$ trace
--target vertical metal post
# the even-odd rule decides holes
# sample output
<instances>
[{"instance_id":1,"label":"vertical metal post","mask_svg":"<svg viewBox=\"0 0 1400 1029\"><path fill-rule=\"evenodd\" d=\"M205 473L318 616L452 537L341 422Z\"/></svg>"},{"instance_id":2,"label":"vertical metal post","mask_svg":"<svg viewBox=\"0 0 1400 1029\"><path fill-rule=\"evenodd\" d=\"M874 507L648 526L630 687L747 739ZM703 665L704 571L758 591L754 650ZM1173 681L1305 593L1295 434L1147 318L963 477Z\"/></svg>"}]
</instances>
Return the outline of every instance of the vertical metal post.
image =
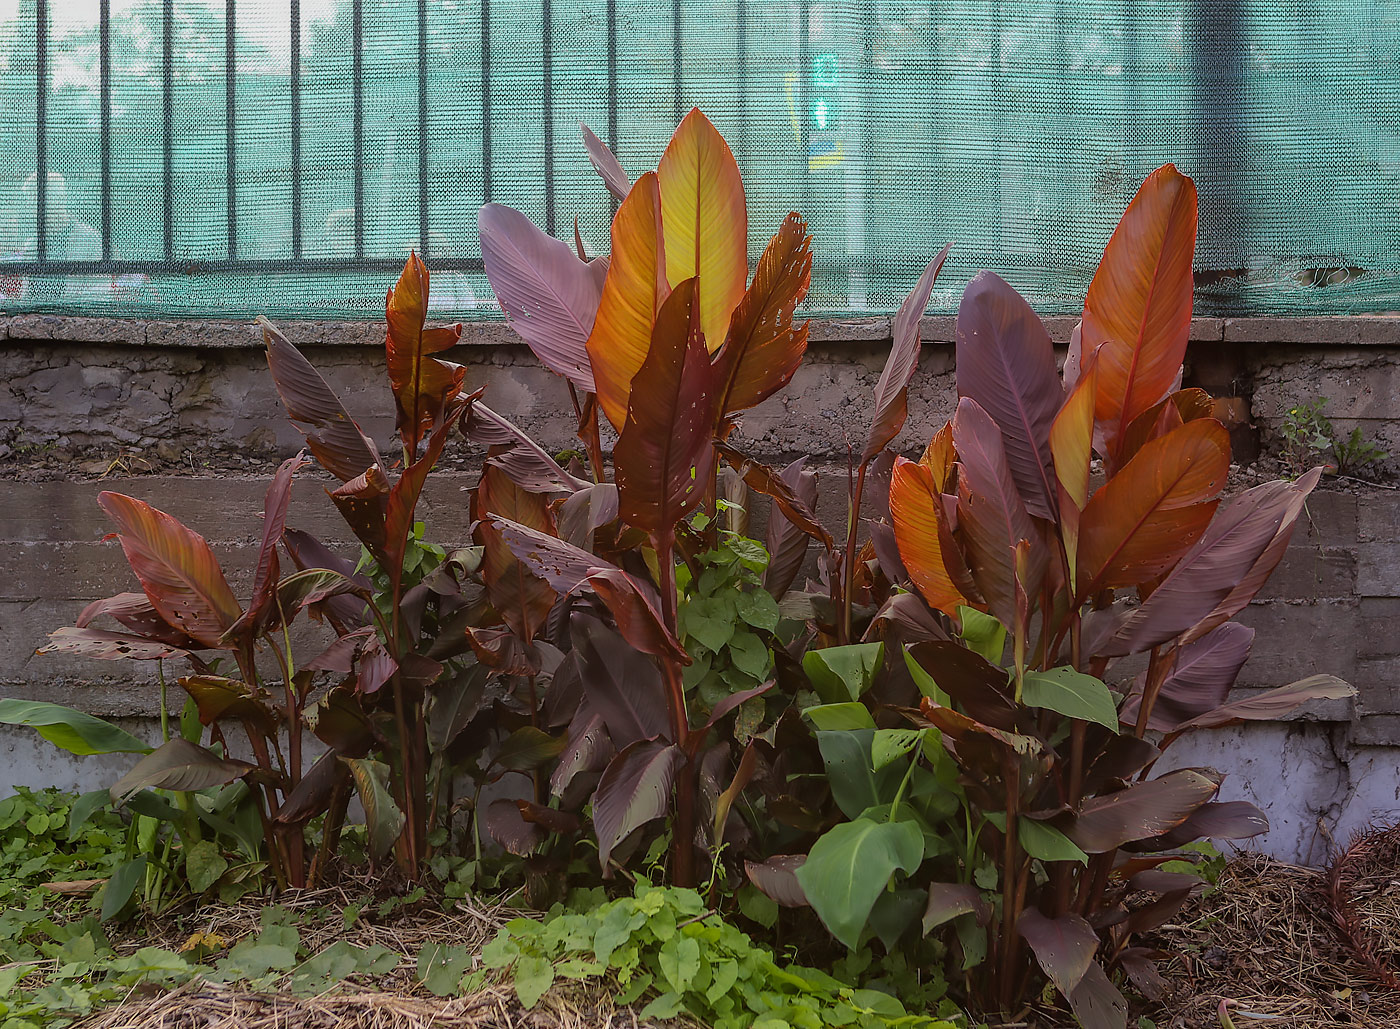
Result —
<instances>
[{"instance_id":1,"label":"vertical metal post","mask_svg":"<svg viewBox=\"0 0 1400 1029\"><path fill-rule=\"evenodd\" d=\"M421 252L426 260L429 246L428 141L428 111L427 88L428 60L427 0L417 0L417 71L418 99L417 122L418 148L418 233Z\"/></svg>"},{"instance_id":2,"label":"vertical metal post","mask_svg":"<svg viewBox=\"0 0 1400 1029\"><path fill-rule=\"evenodd\" d=\"M810 0L801 0L799 7L799 40L798 93L799 153L803 203L802 212L811 212L810 154L809 125L809 79L811 68L810 25Z\"/></svg>"},{"instance_id":3,"label":"vertical metal post","mask_svg":"<svg viewBox=\"0 0 1400 1029\"><path fill-rule=\"evenodd\" d=\"M1247 271L1250 259L1248 248L1252 238L1247 204L1242 203L1237 184L1248 171L1250 160L1250 137L1243 119L1242 102L1245 95L1248 65L1242 0L1198 0L1193 6L1195 38L1192 73L1192 111L1198 173L1210 175L1209 189L1201 189L1201 216L1202 236L1235 242L1235 250L1227 255L1217 253L1215 261L1225 260L1226 268L1211 269ZM1249 314L1252 308L1247 290L1240 290L1230 299L1237 314Z\"/></svg>"},{"instance_id":4,"label":"vertical metal post","mask_svg":"<svg viewBox=\"0 0 1400 1029\"><path fill-rule=\"evenodd\" d=\"M112 260L111 180L111 71L110 0L99 0L99 78L100 130L100 204L101 260L106 261Z\"/></svg>"},{"instance_id":5,"label":"vertical metal post","mask_svg":"<svg viewBox=\"0 0 1400 1029\"><path fill-rule=\"evenodd\" d=\"M609 148L616 154L619 146L617 116L618 94L617 45L616 16L616 0L607 0L606 7L607 38L606 42L607 60L607 127Z\"/></svg>"},{"instance_id":6,"label":"vertical metal post","mask_svg":"<svg viewBox=\"0 0 1400 1029\"><path fill-rule=\"evenodd\" d=\"M750 148L747 100L749 83L748 76L747 0L736 0L736 14L737 82L736 105L739 130L739 159L742 167L748 160Z\"/></svg>"},{"instance_id":7,"label":"vertical metal post","mask_svg":"<svg viewBox=\"0 0 1400 1029\"><path fill-rule=\"evenodd\" d=\"M489 203L492 199L491 76L490 0L482 0L480 33L481 37L482 155L483 201Z\"/></svg>"},{"instance_id":8,"label":"vertical metal post","mask_svg":"<svg viewBox=\"0 0 1400 1029\"><path fill-rule=\"evenodd\" d=\"M545 184L545 209L546 231L551 236L555 231L555 172L553 94L553 33L551 0L542 0L542 92L543 149Z\"/></svg>"},{"instance_id":9,"label":"vertical metal post","mask_svg":"<svg viewBox=\"0 0 1400 1029\"><path fill-rule=\"evenodd\" d=\"M225 0L225 128L227 259L234 260L237 256L236 116L236 0Z\"/></svg>"},{"instance_id":10,"label":"vertical metal post","mask_svg":"<svg viewBox=\"0 0 1400 1029\"><path fill-rule=\"evenodd\" d=\"M173 21L173 0L163 0L162 13L162 187L163 213L163 256L166 261L173 260Z\"/></svg>"},{"instance_id":11,"label":"vertical metal post","mask_svg":"<svg viewBox=\"0 0 1400 1029\"><path fill-rule=\"evenodd\" d=\"M363 107L363 0L352 0L352 134L354 237L354 255L357 260L364 257L364 179L363 174L364 152Z\"/></svg>"},{"instance_id":12,"label":"vertical metal post","mask_svg":"<svg viewBox=\"0 0 1400 1029\"><path fill-rule=\"evenodd\" d=\"M672 79L673 101L673 123L678 124L683 116L682 93L683 78L682 61L683 47L682 24L682 0L672 0Z\"/></svg>"},{"instance_id":13,"label":"vertical metal post","mask_svg":"<svg viewBox=\"0 0 1400 1029\"><path fill-rule=\"evenodd\" d=\"M37 259L41 263L47 260L48 241L47 236L47 90L48 68L48 25L49 17L47 0L36 0L36 235Z\"/></svg>"},{"instance_id":14,"label":"vertical metal post","mask_svg":"<svg viewBox=\"0 0 1400 1029\"><path fill-rule=\"evenodd\" d=\"M303 204L301 117L301 54L300 0L289 0L290 34L290 106L292 238L292 257L299 260L303 254L302 208Z\"/></svg>"}]
</instances>

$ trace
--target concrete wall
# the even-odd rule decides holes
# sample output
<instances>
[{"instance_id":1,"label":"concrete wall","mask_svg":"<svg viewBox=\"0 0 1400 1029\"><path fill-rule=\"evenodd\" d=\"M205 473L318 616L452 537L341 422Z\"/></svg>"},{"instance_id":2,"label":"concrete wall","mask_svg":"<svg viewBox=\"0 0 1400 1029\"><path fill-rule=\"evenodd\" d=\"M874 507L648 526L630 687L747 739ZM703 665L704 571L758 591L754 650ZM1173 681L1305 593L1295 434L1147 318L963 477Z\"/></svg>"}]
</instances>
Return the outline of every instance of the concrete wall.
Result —
<instances>
[{"instance_id":1,"label":"concrete wall","mask_svg":"<svg viewBox=\"0 0 1400 1029\"><path fill-rule=\"evenodd\" d=\"M104 715L148 719L157 711L152 669L144 665L33 656L48 630L70 622L87 601L133 587L119 549L100 540L109 528L94 503L99 490L112 489L155 502L206 535L243 589L255 550L267 473L302 442L282 416L254 327L235 323L144 323L25 315L0 322L0 477L0 695L54 700ZM1178 744L1173 764L1212 764L1231 774L1225 794L1250 797L1270 812L1275 827L1261 846L1291 860L1321 860L1328 831L1340 838L1369 821L1400 818L1400 555L1400 497L1390 486L1400 465L1392 458L1378 470L1384 486L1329 479L1314 497L1283 566L1241 620L1259 630L1240 688L1259 689L1325 670L1357 684L1358 700L1305 711L1288 723L1227 730ZM1400 317L1196 320L1185 382L1237 400L1243 422L1233 430L1239 486L1276 473L1282 417L1293 404L1326 395L1327 412L1343 435L1354 427L1400 456ZM847 453L865 441L869 399L888 350L888 319L818 323L807 361L787 390L744 417L739 445L775 465L804 453L833 486L820 494L830 525L842 522ZM486 400L554 450L573 447L574 418L567 390L500 324L469 325L453 358L469 366L469 381L486 387ZM382 377L381 328L371 324L292 323L284 326L386 452L392 451L392 409ZM952 318L929 318L900 448L913 454L953 411ZM0 729L0 791L11 784L101 785L111 769L59 759L31 734ZM431 536L443 541L465 540L468 522L465 497L479 455L458 440L425 497ZM308 471L296 485L290 523L330 538L346 537L316 475ZM1050 319L1053 338L1066 342L1073 320Z\"/></svg>"}]
</instances>

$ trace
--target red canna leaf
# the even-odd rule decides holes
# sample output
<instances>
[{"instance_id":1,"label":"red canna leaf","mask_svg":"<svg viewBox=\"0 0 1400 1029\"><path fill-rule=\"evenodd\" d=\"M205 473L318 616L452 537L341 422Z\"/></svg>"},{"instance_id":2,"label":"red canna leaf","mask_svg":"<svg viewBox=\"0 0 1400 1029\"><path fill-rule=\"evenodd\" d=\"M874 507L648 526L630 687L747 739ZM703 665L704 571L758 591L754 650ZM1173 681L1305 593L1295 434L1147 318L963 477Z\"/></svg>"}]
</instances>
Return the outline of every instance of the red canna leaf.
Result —
<instances>
[{"instance_id":1,"label":"red canna leaf","mask_svg":"<svg viewBox=\"0 0 1400 1029\"><path fill-rule=\"evenodd\" d=\"M97 502L118 527L121 545L153 608L165 622L207 647L220 647L223 635L243 613L205 539L169 515L141 501L113 492L102 492Z\"/></svg>"},{"instance_id":2,"label":"red canna leaf","mask_svg":"<svg viewBox=\"0 0 1400 1029\"><path fill-rule=\"evenodd\" d=\"M465 367L429 356L454 347L460 338L461 326L426 328L430 272L416 253L411 253L397 284L388 291L386 299L386 354L388 373L397 408L397 424L408 459L414 458L423 437L441 418L445 409L461 391L465 377Z\"/></svg>"},{"instance_id":3,"label":"red canna leaf","mask_svg":"<svg viewBox=\"0 0 1400 1029\"><path fill-rule=\"evenodd\" d=\"M781 598L793 584L805 560L811 535L783 513L780 506L777 512L770 509L767 533L767 544L770 560L764 575L764 587L776 598ZM809 512L816 506L817 487L816 473L804 467L806 458L798 458L776 475Z\"/></svg>"},{"instance_id":4,"label":"red canna leaf","mask_svg":"<svg viewBox=\"0 0 1400 1029\"><path fill-rule=\"evenodd\" d=\"M665 691L659 671L653 661L626 643L624 638L595 619L576 615L571 626L580 677L589 703L602 717L614 746L624 748L637 741L670 737L670 722Z\"/></svg>"},{"instance_id":5,"label":"red canna leaf","mask_svg":"<svg viewBox=\"0 0 1400 1029\"><path fill-rule=\"evenodd\" d=\"M1194 184L1169 163L1150 174L1125 212L1108 245L1087 293L1081 331L1082 353L1094 353L1099 374L1095 414L1111 460L1117 459L1124 434L1132 420L1162 399L1171 389L1184 359L1190 328L1192 305L1192 267L1197 225L1197 198Z\"/></svg>"},{"instance_id":6,"label":"red canna leaf","mask_svg":"<svg viewBox=\"0 0 1400 1029\"><path fill-rule=\"evenodd\" d=\"M1030 946L1040 965L1062 995L1068 999L1083 979L1093 961L1099 945L1098 935L1086 920L1078 915L1066 914L1051 919L1034 908L1026 908L1017 919L1016 928Z\"/></svg>"},{"instance_id":7,"label":"red canna leaf","mask_svg":"<svg viewBox=\"0 0 1400 1029\"><path fill-rule=\"evenodd\" d=\"M1217 506L1214 499L1224 484L1229 464L1229 441L1225 427L1212 419L1201 419L1184 424L1166 436L1149 442L1091 498L1083 513L1080 532L1078 586L1081 597L1105 588L1135 585L1169 570L1204 532Z\"/></svg>"},{"instance_id":8,"label":"red canna leaf","mask_svg":"<svg viewBox=\"0 0 1400 1029\"><path fill-rule=\"evenodd\" d=\"M1214 797L1219 788L1219 780L1194 769L1180 769L1149 781L1137 783L1125 790L1087 800L1065 833L1087 854L1109 853L1125 844L1157 837L1177 826Z\"/></svg>"},{"instance_id":9,"label":"red canna leaf","mask_svg":"<svg viewBox=\"0 0 1400 1029\"><path fill-rule=\"evenodd\" d=\"M380 465L377 449L350 416L325 381L298 350L266 318L259 318L267 348L267 359L275 386L289 417L306 438L309 449L321 465L344 483L365 475L366 469Z\"/></svg>"},{"instance_id":10,"label":"red canna leaf","mask_svg":"<svg viewBox=\"0 0 1400 1029\"><path fill-rule=\"evenodd\" d=\"M698 322L709 352L713 353L724 342L732 316L744 293L748 274L746 202L740 173L730 148L709 120L697 109L692 109L677 127L656 168L664 233L666 279L673 289L692 277L697 280Z\"/></svg>"},{"instance_id":11,"label":"red canna leaf","mask_svg":"<svg viewBox=\"0 0 1400 1029\"><path fill-rule=\"evenodd\" d=\"M537 443L511 422L478 400L471 403L461 420L462 432L470 439L491 448L490 461L507 472L520 487L536 492L575 492L593 485L567 472Z\"/></svg>"},{"instance_id":12,"label":"red canna leaf","mask_svg":"<svg viewBox=\"0 0 1400 1029\"><path fill-rule=\"evenodd\" d=\"M1178 648L1175 666L1163 682L1146 726L1151 731L1163 732L1223 705L1250 651L1256 631L1238 623L1226 622L1196 641ZM1120 721L1127 726L1136 724L1142 697L1143 679L1141 675L1134 689L1119 711Z\"/></svg>"},{"instance_id":13,"label":"red canna leaf","mask_svg":"<svg viewBox=\"0 0 1400 1029\"><path fill-rule=\"evenodd\" d=\"M1057 515L1056 491L1051 479L1050 429L1064 400L1049 334L1031 307L1009 284L991 272L981 271L970 281L963 295L956 321L956 379L958 395L976 401L1000 427L1009 467L1028 512L1050 520Z\"/></svg>"},{"instance_id":14,"label":"red canna leaf","mask_svg":"<svg viewBox=\"0 0 1400 1029\"><path fill-rule=\"evenodd\" d=\"M753 407L786 385L799 366L807 348L809 323L794 325L793 314L808 292L811 276L811 240L805 221L795 212L788 215L760 258L752 283L735 309L723 347L717 356L719 391L718 413L723 416Z\"/></svg>"},{"instance_id":15,"label":"red canna leaf","mask_svg":"<svg viewBox=\"0 0 1400 1029\"><path fill-rule=\"evenodd\" d=\"M199 643L185 633L168 625L155 610L146 594L129 592L92 602L79 615L75 623L77 628L86 628L99 616L108 615L136 635L148 640L165 644L178 650L198 649Z\"/></svg>"},{"instance_id":16,"label":"red canna leaf","mask_svg":"<svg viewBox=\"0 0 1400 1029\"><path fill-rule=\"evenodd\" d=\"M1146 442L1164 435L1185 422L1214 416L1215 402L1206 391L1197 388L1179 389L1135 418L1126 430L1121 441L1115 467L1120 466L1132 457Z\"/></svg>"},{"instance_id":17,"label":"red canna leaf","mask_svg":"<svg viewBox=\"0 0 1400 1029\"><path fill-rule=\"evenodd\" d=\"M893 322L891 351L875 391L871 431L862 456L862 463L869 461L899 435L907 417L907 387L916 369L920 350L920 321L927 306L933 285L951 249L949 243L927 266L914 288L901 305Z\"/></svg>"},{"instance_id":18,"label":"red canna leaf","mask_svg":"<svg viewBox=\"0 0 1400 1029\"><path fill-rule=\"evenodd\" d=\"M890 494L890 504L894 534L900 557L912 581L929 605L952 615L958 606L967 604L967 600L954 583L944 560L940 522L944 518L942 497L935 491L933 477L923 464L897 457L893 470Z\"/></svg>"},{"instance_id":19,"label":"red canna leaf","mask_svg":"<svg viewBox=\"0 0 1400 1029\"><path fill-rule=\"evenodd\" d=\"M146 755L125 775L111 786L109 792L113 803L119 806L140 790L148 788L190 792L229 783L257 770L257 766L240 760L223 758L202 747L176 736L151 753Z\"/></svg>"},{"instance_id":20,"label":"red canna leaf","mask_svg":"<svg viewBox=\"0 0 1400 1029\"><path fill-rule=\"evenodd\" d=\"M435 426L420 457L405 469L387 496L384 527L385 553L393 591L397 595L409 539L412 537L416 506L427 476L440 457L448 435L460 412L460 408L438 413L446 416Z\"/></svg>"},{"instance_id":21,"label":"red canna leaf","mask_svg":"<svg viewBox=\"0 0 1400 1029\"><path fill-rule=\"evenodd\" d=\"M522 640L529 641L543 624L557 596L547 583L523 564L514 554L490 519L494 515L499 515L548 535L555 535L555 526L544 495L524 490L499 468L489 464L483 469L476 492L474 516L478 520L477 531L483 550L481 570L488 599L514 634Z\"/></svg>"},{"instance_id":22,"label":"red canna leaf","mask_svg":"<svg viewBox=\"0 0 1400 1029\"><path fill-rule=\"evenodd\" d=\"M1307 701L1322 699L1346 699L1357 695L1355 688L1337 677L1323 674L1311 676L1293 683L1223 705L1176 726L1171 731L1172 737L1190 729L1216 728L1251 720L1276 721Z\"/></svg>"},{"instance_id":23,"label":"red canna leaf","mask_svg":"<svg viewBox=\"0 0 1400 1029\"><path fill-rule=\"evenodd\" d=\"M616 213L611 228L612 251L596 319L586 345L599 405L610 422L618 429L625 425L631 384L645 360L650 347L656 314L669 292L661 223L661 203L656 173L647 172L638 179Z\"/></svg>"},{"instance_id":24,"label":"red canna leaf","mask_svg":"<svg viewBox=\"0 0 1400 1029\"><path fill-rule=\"evenodd\" d=\"M389 495L392 488L381 465L377 463L365 469L361 475L344 483L328 494L340 513L356 536L370 551L386 570L391 562L387 555L386 521Z\"/></svg>"},{"instance_id":25,"label":"red canna leaf","mask_svg":"<svg viewBox=\"0 0 1400 1029\"><path fill-rule=\"evenodd\" d=\"M969 563L974 581L987 601L989 611L1008 627L1014 624L1016 605L1015 547L1022 539L1031 543L1028 577L1022 586L1030 597L1038 595L1047 562L1045 548L1040 545L1040 535L1025 507L1010 471L998 425L974 400L965 397L960 400L953 422L953 436L959 459L957 521L967 544Z\"/></svg>"},{"instance_id":26,"label":"red canna leaf","mask_svg":"<svg viewBox=\"0 0 1400 1029\"><path fill-rule=\"evenodd\" d=\"M544 578L558 594L570 594L586 586L594 591L610 610L617 622L619 630L631 645L647 653L688 664L692 661L679 642L666 629L657 608L657 600L653 589L607 561L561 540L505 518L495 517L492 521L516 556Z\"/></svg>"},{"instance_id":27,"label":"red canna leaf","mask_svg":"<svg viewBox=\"0 0 1400 1029\"><path fill-rule=\"evenodd\" d=\"M1258 485L1233 499L1220 510L1197 542L1190 548L1140 606L1129 613L1108 644L1098 649L1100 654L1115 656L1144 651L1178 636L1202 620L1237 589L1277 535L1285 521L1295 519L1312 485L1277 481Z\"/></svg>"},{"instance_id":28,"label":"red canna leaf","mask_svg":"<svg viewBox=\"0 0 1400 1029\"><path fill-rule=\"evenodd\" d=\"M585 124L580 123L583 137L590 162L612 194L619 200L625 199L630 189L631 184L625 171L615 156Z\"/></svg>"},{"instance_id":29,"label":"red canna leaf","mask_svg":"<svg viewBox=\"0 0 1400 1029\"><path fill-rule=\"evenodd\" d=\"M1244 609L1262 587L1285 554L1306 498L1319 482L1322 470L1319 466L1293 482L1289 505L1272 540L1231 591L1210 613L1183 635L1182 642L1187 643L1200 638Z\"/></svg>"},{"instance_id":30,"label":"red canna leaf","mask_svg":"<svg viewBox=\"0 0 1400 1029\"><path fill-rule=\"evenodd\" d=\"M650 351L634 380L625 424L614 451L621 517L630 524L652 534L667 533L699 504L713 475L715 452L712 445L714 417L713 371L700 331L701 306L696 301L696 281L689 278L676 286L657 316Z\"/></svg>"},{"instance_id":31,"label":"red canna leaf","mask_svg":"<svg viewBox=\"0 0 1400 1029\"><path fill-rule=\"evenodd\" d=\"M277 548L284 533L287 510L290 503L293 474L307 463L300 454L280 465L265 495L263 532L249 606L230 634L236 638L243 630L247 643L268 624L280 624L281 617L277 611L276 598L280 573L280 565Z\"/></svg>"},{"instance_id":32,"label":"red canna leaf","mask_svg":"<svg viewBox=\"0 0 1400 1029\"><path fill-rule=\"evenodd\" d=\"M716 442L715 447L721 457L737 471L745 483L757 492L769 497L784 519L803 534L816 540L829 550L834 547L834 539L817 518L809 501L803 498L783 475L725 443Z\"/></svg>"},{"instance_id":33,"label":"red canna leaf","mask_svg":"<svg viewBox=\"0 0 1400 1029\"><path fill-rule=\"evenodd\" d=\"M524 214L494 202L479 209L478 222L484 270L496 296L512 326L546 367L571 381L581 392L594 392L594 379L587 348L599 307L609 263L606 257L585 263L566 244L544 233Z\"/></svg>"},{"instance_id":34,"label":"red canna leaf","mask_svg":"<svg viewBox=\"0 0 1400 1029\"><path fill-rule=\"evenodd\" d=\"M807 854L790 855L778 854L760 863L745 860L745 869L751 883L762 893L781 906L791 908L805 907L809 905L805 892L797 878L796 871L806 862Z\"/></svg>"},{"instance_id":35,"label":"red canna leaf","mask_svg":"<svg viewBox=\"0 0 1400 1029\"><path fill-rule=\"evenodd\" d=\"M599 845L599 860L606 876L610 874L609 862L613 849L634 831L652 820L666 816L671 808L671 793L676 775L686 759L678 746L658 740L641 740L622 750L605 769L593 798L593 819Z\"/></svg>"},{"instance_id":36,"label":"red canna leaf","mask_svg":"<svg viewBox=\"0 0 1400 1029\"><path fill-rule=\"evenodd\" d=\"M114 632L85 627L63 627L49 634L50 642L36 650L38 654L69 654L103 660L155 660L187 656L187 650L143 635ZM192 641L192 646L201 646L197 641Z\"/></svg>"}]
</instances>

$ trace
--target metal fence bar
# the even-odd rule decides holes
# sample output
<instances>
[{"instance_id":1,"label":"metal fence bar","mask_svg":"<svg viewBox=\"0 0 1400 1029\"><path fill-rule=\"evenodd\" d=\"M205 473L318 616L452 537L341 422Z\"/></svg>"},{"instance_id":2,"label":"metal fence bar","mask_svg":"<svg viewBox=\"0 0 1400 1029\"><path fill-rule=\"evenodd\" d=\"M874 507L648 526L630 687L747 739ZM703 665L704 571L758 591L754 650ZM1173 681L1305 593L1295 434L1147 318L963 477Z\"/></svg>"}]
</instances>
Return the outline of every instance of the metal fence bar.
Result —
<instances>
[{"instance_id":1,"label":"metal fence bar","mask_svg":"<svg viewBox=\"0 0 1400 1029\"><path fill-rule=\"evenodd\" d=\"M799 158L800 162L803 205L801 209L806 212L811 210L810 156L811 152L809 134L810 125L809 96L809 86L811 67L810 26L810 5L808 0L801 0L799 7L799 52L798 85Z\"/></svg>"},{"instance_id":2,"label":"metal fence bar","mask_svg":"<svg viewBox=\"0 0 1400 1029\"><path fill-rule=\"evenodd\" d=\"M104 261L112 258L111 177L111 59L110 0L99 0L99 95L100 117L100 211L101 253Z\"/></svg>"},{"instance_id":3,"label":"metal fence bar","mask_svg":"<svg viewBox=\"0 0 1400 1029\"><path fill-rule=\"evenodd\" d=\"M553 110L553 25L551 0L542 0L542 103L543 149L545 184L545 217L547 234L553 235L555 231L555 164Z\"/></svg>"},{"instance_id":4,"label":"metal fence bar","mask_svg":"<svg viewBox=\"0 0 1400 1029\"><path fill-rule=\"evenodd\" d=\"M162 9L162 154L163 256L168 261L173 258L173 0L163 0Z\"/></svg>"},{"instance_id":5,"label":"metal fence bar","mask_svg":"<svg viewBox=\"0 0 1400 1029\"><path fill-rule=\"evenodd\" d=\"M292 253L294 258L301 258L303 251L302 207L303 203L303 181L301 126L301 54L300 0L289 0L290 36L290 55L289 62L291 167Z\"/></svg>"},{"instance_id":6,"label":"metal fence bar","mask_svg":"<svg viewBox=\"0 0 1400 1029\"><path fill-rule=\"evenodd\" d=\"M426 259L429 249L429 223L430 219L428 183L428 95L427 91L428 67L427 0L418 0L417 9L417 90L418 94L417 125L419 195L418 200L418 226L419 246L422 254Z\"/></svg>"},{"instance_id":7,"label":"metal fence bar","mask_svg":"<svg viewBox=\"0 0 1400 1029\"><path fill-rule=\"evenodd\" d=\"M683 50L682 19L682 0L672 0L672 60L673 124L678 124L683 116L682 94L683 78L682 60Z\"/></svg>"},{"instance_id":8,"label":"metal fence bar","mask_svg":"<svg viewBox=\"0 0 1400 1029\"><path fill-rule=\"evenodd\" d=\"M362 258L364 254L364 186L363 163L364 152L363 117L363 0L352 0L352 124L353 142L352 146L353 172L354 250L355 258Z\"/></svg>"},{"instance_id":9,"label":"metal fence bar","mask_svg":"<svg viewBox=\"0 0 1400 1029\"><path fill-rule=\"evenodd\" d=\"M616 154L619 145L617 115L618 93L617 44L616 19L616 0L606 0L606 25L607 29L606 44L607 74L607 127L609 148Z\"/></svg>"},{"instance_id":10,"label":"metal fence bar","mask_svg":"<svg viewBox=\"0 0 1400 1029\"><path fill-rule=\"evenodd\" d=\"M225 0L225 127L227 256L230 261L237 258L236 124L236 0Z\"/></svg>"},{"instance_id":11,"label":"metal fence bar","mask_svg":"<svg viewBox=\"0 0 1400 1029\"><path fill-rule=\"evenodd\" d=\"M47 0L36 0L36 214L36 235L37 255L40 263L46 261L48 244L47 233L47 101L48 57L48 30L49 16Z\"/></svg>"},{"instance_id":12,"label":"metal fence bar","mask_svg":"<svg viewBox=\"0 0 1400 1029\"><path fill-rule=\"evenodd\" d=\"M83 261L65 260L17 262L3 264L6 275L104 275L128 273L175 273L192 276L225 273L298 272L319 273L402 271L402 259L380 258L285 258L199 259L154 260L124 259ZM480 271L483 266L481 258L441 258L433 262L433 270Z\"/></svg>"},{"instance_id":13,"label":"metal fence bar","mask_svg":"<svg viewBox=\"0 0 1400 1029\"><path fill-rule=\"evenodd\" d=\"M747 0L736 0L736 23L737 79L736 101L739 143L739 157L742 162L747 160L750 148L747 100L749 83L747 21Z\"/></svg>"},{"instance_id":14,"label":"metal fence bar","mask_svg":"<svg viewBox=\"0 0 1400 1029\"><path fill-rule=\"evenodd\" d=\"M482 159L483 202L490 203L492 198L491 84L490 80L491 52L490 23L490 0L482 0L480 33L481 43L481 65Z\"/></svg>"}]
</instances>

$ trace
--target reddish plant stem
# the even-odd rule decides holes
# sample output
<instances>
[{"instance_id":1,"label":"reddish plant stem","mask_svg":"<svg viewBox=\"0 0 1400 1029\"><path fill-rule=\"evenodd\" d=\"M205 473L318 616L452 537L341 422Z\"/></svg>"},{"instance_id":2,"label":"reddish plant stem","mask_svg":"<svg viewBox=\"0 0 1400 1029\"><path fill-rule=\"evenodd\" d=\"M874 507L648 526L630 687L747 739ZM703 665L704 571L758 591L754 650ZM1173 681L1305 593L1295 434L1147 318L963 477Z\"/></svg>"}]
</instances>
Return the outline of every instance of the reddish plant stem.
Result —
<instances>
[{"instance_id":1,"label":"reddish plant stem","mask_svg":"<svg viewBox=\"0 0 1400 1029\"><path fill-rule=\"evenodd\" d=\"M1020 906L1017 899L1019 874L1017 827L1019 800L1019 771L1015 756L1008 752L1002 758L1006 811L1002 870L1003 920L999 950L1000 966L998 989L998 1002L1002 1010L1009 1013L1011 1004L1016 954L1018 950L1016 923L1020 913Z\"/></svg>"},{"instance_id":2,"label":"reddish plant stem","mask_svg":"<svg viewBox=\"0 0 1400 1029\"><path fill-rule=\"evenodd\" d=\"M838 644L848 644L851 637L851 614L854 584L856 546L861 506L868 466L868 462L862 461L859 466L855 484L850 499L850 513L848 531L841 572L843 583L840 609L841 618L838 630Z\"/></svg>"},{"instance_id":3,"label":"reddish plant stem","mask_svg":"<svg viewBox=\"0 0 1400 1029\"><path fill-rule=\"evenodd\" d=\"M676 815L673 830L673 878L676 886L693 887L695 883L693 844L694 836L694 780L689 752L690 734L681 670L674 659L662 656L660 663L665 683L675 745L682 748L686 758L676 785ZM663 624L668 633L676 637L677 595L674 566L674 529L668 529L653 534L652 539L657 559Z\"/></svg>"}]
</instances>

